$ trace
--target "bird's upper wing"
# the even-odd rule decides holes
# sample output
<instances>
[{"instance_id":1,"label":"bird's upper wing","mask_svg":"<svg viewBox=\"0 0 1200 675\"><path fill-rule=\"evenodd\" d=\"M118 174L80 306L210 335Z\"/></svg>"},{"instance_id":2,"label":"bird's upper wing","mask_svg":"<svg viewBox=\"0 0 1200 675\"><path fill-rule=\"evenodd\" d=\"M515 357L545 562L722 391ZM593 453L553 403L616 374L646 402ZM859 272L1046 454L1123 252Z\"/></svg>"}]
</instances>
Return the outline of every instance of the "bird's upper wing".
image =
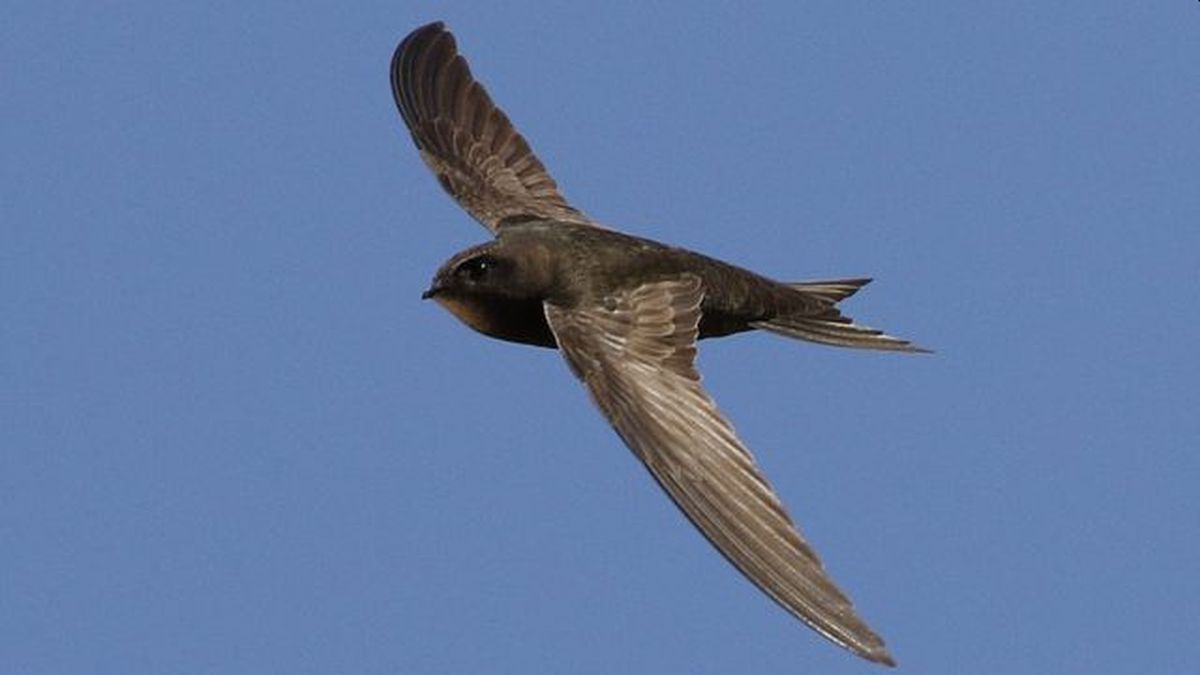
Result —
<instances>
[{"instance_id":1,"label":"bird's upper wing","mask_svg":"<svg viewBox=\"0 0 1200 675\"><path fill-rule=\"evenodd\" d=\"M890 665L894 664L881 639L857 616L848 598L837 588L795 526L750 453L703 388L694 364L703 290L701 279L687 274L679 279L650 283L606 299L602 306L566 309L547 303L545 309L549 324L571 369L586 385L599 408L676 504L721 553L770 597L832 641L868 659Z\"/></svg>"},{"instance_id":2,"label":"bird's upper wing","mask_svg":"<svg viewBox=\"0 0 1200 675\"><path fill-rule=\"evenodd\" d=\"M449 194L476 219L494 233L505 223L533 220L555 220L594 225L587 217L570 205L558 191L557 185L502 110L495 106L483 86L474 79L464 58L458 54L454 36L439 22L424 26L410 33L397 47L390 67L394 99L422 157Z\"/></svg>"}]
</instances>

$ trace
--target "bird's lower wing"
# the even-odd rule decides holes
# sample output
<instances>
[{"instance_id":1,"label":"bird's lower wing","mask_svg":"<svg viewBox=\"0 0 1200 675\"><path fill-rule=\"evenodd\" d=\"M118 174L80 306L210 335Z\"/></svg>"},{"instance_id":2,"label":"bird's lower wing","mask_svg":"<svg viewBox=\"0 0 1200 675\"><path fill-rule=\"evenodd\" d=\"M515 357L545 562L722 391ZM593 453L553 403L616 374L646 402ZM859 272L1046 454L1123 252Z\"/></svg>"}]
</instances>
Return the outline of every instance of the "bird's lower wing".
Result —
<instances>
[{"instance_id":1,"label":"bird's lower wing","mask_svg":"<svg viewBox=\"0 0 1200 675\"><path fill-rule=\"evenodd\" d=\"M567 309L546 303L547 320L572 371L586 384L596 404L670 497L720 552L771 598L826 637L869 660L894 666L882 640L856 615L848 598L836 587L812 549L807 545L752 457L704 389L694 363L703 289L700 279L689 274L678 279L651 283L609 298L600 306Z\"/></svg>"}]
</instances>

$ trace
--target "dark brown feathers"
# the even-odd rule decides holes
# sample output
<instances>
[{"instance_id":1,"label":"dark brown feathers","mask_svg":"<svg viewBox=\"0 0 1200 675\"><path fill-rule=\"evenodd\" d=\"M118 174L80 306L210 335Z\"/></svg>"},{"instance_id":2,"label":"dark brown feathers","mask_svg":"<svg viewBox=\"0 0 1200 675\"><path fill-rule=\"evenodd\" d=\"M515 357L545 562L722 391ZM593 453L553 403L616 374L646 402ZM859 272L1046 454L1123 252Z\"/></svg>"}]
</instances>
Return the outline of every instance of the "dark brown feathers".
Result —
<instances>
[{"instance_id":1,"label":"dark brown feathers","mask_svg":"<svg viewBox=\"0 0 1200 675\"><path fill-rule=\"evenodd\" d=\"M393 55L391 77L394 99L420 153L443 187L472 216L493 232L506 223L533 220L558 220L582 224L593 224L581 212L569 205L546 170L502 110L496 107L482 85L475 81L465 60L458 53L453 35L439 21L417 29L402 41Z\"/></svg>"},{"instance_id":2,"label":"dark brown feathers","mask_svg":"<svg viewBox=\"0 0 1200 675\"><path fill-rule=\"evenodd\" d=\"M921 351L911 343L854 323L836 305L870 281L862 278L784 284L708 256L600 227L568 203L527 143L472 76L450 33L439 22L417 29L399 44L392 62L392 87L397 105L423 159L452 198L496 235L491 241L461 252L442 265L425 297L435 298L467 325L495 338L541 346L557 346L608 421L685 515L732 564L776 602L830 640L873 662L895 665L881 638L860 618L803 537L752 456L704 388L695 365L697 341L759 328L819 343L884 350Z\"/></svg>"},{"instance_id":3,"label":"dark brown feathers","mask_svg":"<svg viewBox=\"0 0 1200 675\"><path fill-rule=\"evenodd\" d=\"M702 386L694 363L704 289L699 277L686 275L676 280L648 283L610 298L610 307L561 308L547 303L546 314L561 350L574 373L586 384L596 405L682 511L728 560L780 605L831 640L872 661L895 665L879 636L857 617L848 598L840 592L798 530L753 458Z\"/></svg>"}]
</instances>

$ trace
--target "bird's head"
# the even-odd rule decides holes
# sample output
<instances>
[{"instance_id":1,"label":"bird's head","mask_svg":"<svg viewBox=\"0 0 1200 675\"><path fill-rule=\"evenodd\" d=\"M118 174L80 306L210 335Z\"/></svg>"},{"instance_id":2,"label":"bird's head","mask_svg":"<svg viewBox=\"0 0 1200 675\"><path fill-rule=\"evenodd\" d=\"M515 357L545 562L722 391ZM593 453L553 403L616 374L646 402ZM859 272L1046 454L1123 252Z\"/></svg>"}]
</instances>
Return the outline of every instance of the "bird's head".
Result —
<instances>
[{"instance_id":1,"label":"bird's head","mask_svg":"<svg viewBox=\"0 0 1200 675\"><path fill-rule=\"evenodd\" d=\"M540 299L545 297L551 281L552 271L544 248L525 244L515 244L501 240L494 240L459 252L445 262L437 272L428 290L423 293L422 298L480 298L489 297L515 299Z\"/></svg>"}]
</instances>

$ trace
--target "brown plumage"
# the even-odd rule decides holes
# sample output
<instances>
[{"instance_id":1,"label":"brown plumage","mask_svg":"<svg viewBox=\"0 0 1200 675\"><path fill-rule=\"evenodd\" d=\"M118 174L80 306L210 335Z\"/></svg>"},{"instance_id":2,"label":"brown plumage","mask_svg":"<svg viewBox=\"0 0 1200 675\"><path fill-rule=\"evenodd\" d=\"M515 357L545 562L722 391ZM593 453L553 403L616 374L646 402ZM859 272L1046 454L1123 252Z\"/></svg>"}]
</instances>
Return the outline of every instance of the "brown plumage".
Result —
<instances>
[{"instance_id":1,"label":"brown plumage","mask_svg":"<svg viewBox=\"0 0 1200 675\"><path fill-rule=\"evenodd\" d=\"M829 639L871 661L895 665L882 640L857 616L848 598L834 584L746 448L701 385L695 362L697 340L759 329L819 343L858 348L913 352L922 350L911 343L859 325L841 314L836 305L870 281L862 278L785 284L701 254L603 228L569 204L527 143L472 76L453 39L440 22L414 30L397 48L391 67L395 100L424 161L455 200L494 234L495 239L456 254L440 268L424 297L435 299L471 328L499 339L559 349L606 418L681 510L727 559L776 602Z\"/></svg>"}]
</instances>

